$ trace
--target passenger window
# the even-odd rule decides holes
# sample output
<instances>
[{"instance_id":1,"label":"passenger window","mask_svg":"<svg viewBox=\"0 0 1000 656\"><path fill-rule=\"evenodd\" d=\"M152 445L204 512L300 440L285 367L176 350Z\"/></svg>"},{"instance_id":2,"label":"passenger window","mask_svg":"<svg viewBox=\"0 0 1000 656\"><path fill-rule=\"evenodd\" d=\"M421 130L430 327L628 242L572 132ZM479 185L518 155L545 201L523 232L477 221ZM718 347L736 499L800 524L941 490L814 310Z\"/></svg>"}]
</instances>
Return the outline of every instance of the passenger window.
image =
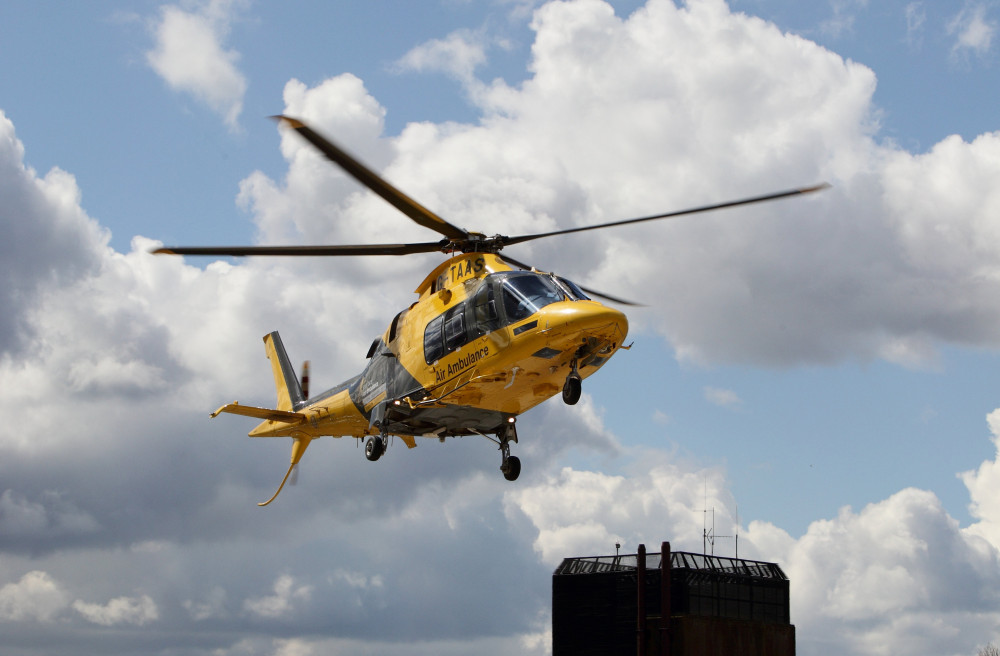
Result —
<instances>
[{"instance_id":1,"label":"passenger window","mask_svg":"<svg viewBox=\"0 0 1000 656\"><path fill-rule=\"evenodd\" d=\"M425 360L428 365L440 359L444 353L444 346L442 336L442 324L444 320L444 315L440 315L429 322L425 328L424 343L424 348Z\"/></svg>"},{"instance_id":2,"label":"passenger window","mask_svg":"<svg viewBox=\"0 0 1000 656\"><path fill-rule=\"evenodd\" d=\"M466 343L465 314L465 305L461 304L446 312L444 323L444 348L445 352L449 353L457 349Z\"/></svg>"}]
</instances>

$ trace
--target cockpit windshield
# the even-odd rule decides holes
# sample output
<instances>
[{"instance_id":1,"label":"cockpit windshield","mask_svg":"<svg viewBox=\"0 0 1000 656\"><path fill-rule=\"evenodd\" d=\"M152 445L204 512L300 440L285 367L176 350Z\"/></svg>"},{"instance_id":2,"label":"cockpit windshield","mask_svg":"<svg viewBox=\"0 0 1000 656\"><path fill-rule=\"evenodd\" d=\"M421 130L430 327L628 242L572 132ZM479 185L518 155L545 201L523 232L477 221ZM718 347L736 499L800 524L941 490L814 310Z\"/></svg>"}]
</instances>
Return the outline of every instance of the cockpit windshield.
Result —
<instances>
[{"instance_id":1,"label":"cockpit windshield","mask_svg":"<svg viewBox=\"0 0 1000 656\"><path fill-rule=\"evenodd\" d=\"M526 318L548 304L566 300L564 293L551 279L546 276L535 274L510 275L503 279L501 285L504 308L508 321L513 322Z\"/></svg>"}]
</instances>

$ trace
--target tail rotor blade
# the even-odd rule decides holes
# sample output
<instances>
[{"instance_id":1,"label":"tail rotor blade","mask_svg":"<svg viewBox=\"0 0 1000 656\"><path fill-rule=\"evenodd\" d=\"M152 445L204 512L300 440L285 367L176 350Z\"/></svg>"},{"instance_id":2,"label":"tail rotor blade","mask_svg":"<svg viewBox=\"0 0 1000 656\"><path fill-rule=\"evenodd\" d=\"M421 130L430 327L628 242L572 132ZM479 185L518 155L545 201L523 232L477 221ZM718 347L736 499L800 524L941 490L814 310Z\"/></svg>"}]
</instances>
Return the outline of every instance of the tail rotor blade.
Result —
<instances>
[{"instance_id":1,"label":"tail rotor blade","mask_svg":"<svg viewBox=\"0 0 1000 656\"><path fill-rule=\"evenodd\" d=\"M306 400L309 398L310 366L309 359L303 362L300 386L303 399Z\"/></svg>"}]
</instances>

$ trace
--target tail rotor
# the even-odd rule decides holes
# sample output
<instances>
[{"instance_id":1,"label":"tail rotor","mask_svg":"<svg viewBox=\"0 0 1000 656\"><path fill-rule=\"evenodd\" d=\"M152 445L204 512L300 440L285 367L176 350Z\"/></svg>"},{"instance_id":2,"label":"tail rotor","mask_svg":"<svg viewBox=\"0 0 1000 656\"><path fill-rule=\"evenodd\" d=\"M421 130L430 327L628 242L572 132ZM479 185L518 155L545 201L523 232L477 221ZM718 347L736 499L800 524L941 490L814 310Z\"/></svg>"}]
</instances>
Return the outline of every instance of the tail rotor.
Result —
<instances>
[{"instance_id":1,"label":"tail rotor","mask_svg":"<svg viewBox=\"0 0 1000 656\"><path fill-rule=\"evenodd\" d=\"M300 386L303 399L306 400L309 398L309 383L310 365L310 361L308 360L303 362Z\"/></svg>"}]
</instances>

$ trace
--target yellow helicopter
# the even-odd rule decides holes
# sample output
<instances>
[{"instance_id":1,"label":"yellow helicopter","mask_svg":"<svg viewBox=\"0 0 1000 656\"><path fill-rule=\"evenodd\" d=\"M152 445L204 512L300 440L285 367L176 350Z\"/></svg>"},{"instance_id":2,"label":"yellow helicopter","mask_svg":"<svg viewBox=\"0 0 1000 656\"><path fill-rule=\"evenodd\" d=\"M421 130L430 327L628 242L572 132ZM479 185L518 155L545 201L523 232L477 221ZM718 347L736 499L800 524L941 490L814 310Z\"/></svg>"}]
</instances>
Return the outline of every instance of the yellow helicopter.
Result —
<instances>
[{"instance_id":1,"label":"yellow helicopter","mask_svg":"<svg viewBox=\"0 0 1000 656\"><path fill-rule=\"evenodd\" d=\"M686 215L815 192L827 186L823 184L673 212L594 225L519 236L488 236L455 226L413 200L352 156L298 119L280 115L273 118L294 130L345 171L417 223L444 236L433 242L371 245L196 247L162 247L153 252L164 254L214 256L332 256L397 255L438 252L450 255L417 286L418 300L393 318L386 331L371 344L363 373L313 397L308 396L308 361L299 382L277 331L263 337L277 390L277 407L272 409L229 403L210 414L231 413L263 420L248 436L293 438L290 466L273 497L257 505L266 506L276 498L312 440L322 436L365 438L365 458L376 462L384 453L391 435L414 449L417 436L437 438L478 435L497 443L501 454L501 472L509 482L518 479L521 461L510 453L511 443L517 443L516 417L560 392L566 404L578 403L582 380L598 371L624 345L629 323L624 313L596 301L594 297L625 305L635 304L579 285L553 273L543 272L500 253L504 247L541 238Z\"/></svg>"}]
</instances>

